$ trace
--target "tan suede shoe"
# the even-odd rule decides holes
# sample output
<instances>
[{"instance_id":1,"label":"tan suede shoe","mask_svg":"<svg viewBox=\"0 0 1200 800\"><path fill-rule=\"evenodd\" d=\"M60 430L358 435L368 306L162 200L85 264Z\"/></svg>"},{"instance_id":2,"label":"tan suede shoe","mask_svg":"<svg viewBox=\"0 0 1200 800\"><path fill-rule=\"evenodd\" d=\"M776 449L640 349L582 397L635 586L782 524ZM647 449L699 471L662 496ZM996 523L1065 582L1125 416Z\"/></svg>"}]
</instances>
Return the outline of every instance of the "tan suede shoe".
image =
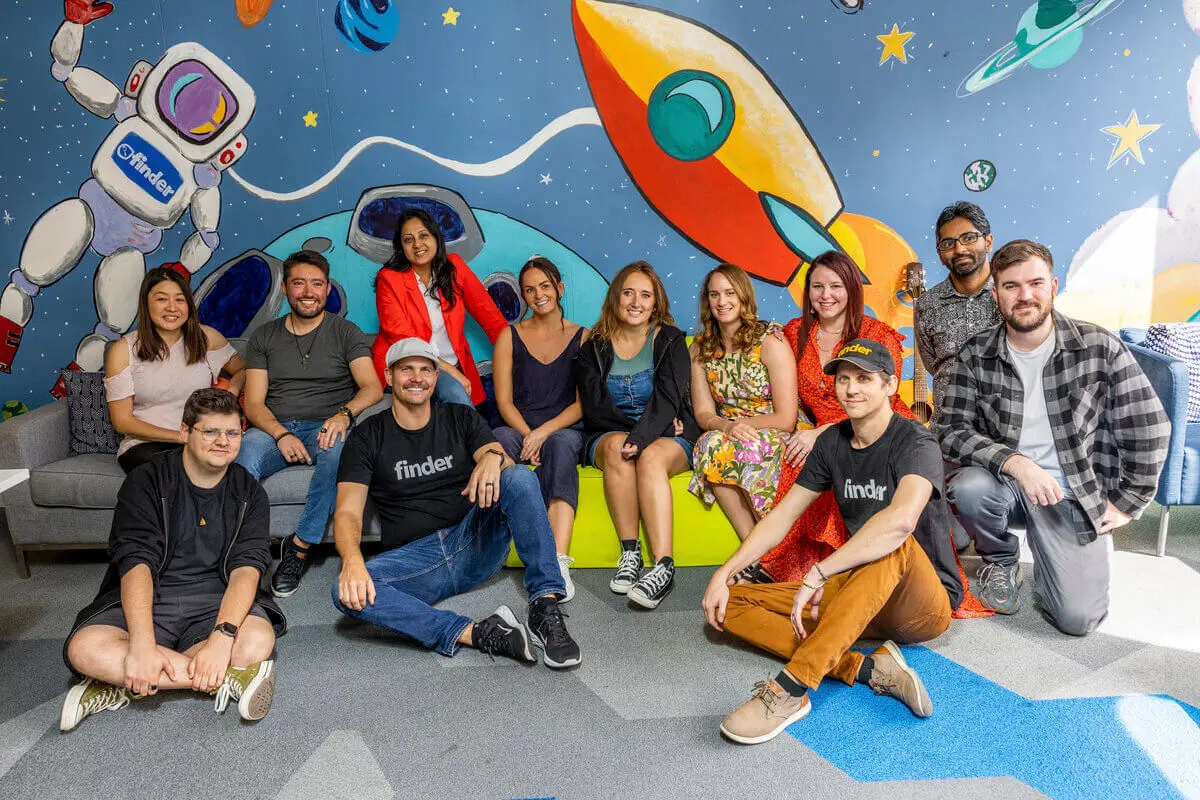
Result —
<instances>
[{"instance_id":1,"label":"tan suede shoe","mask_svg":"<svg viewBox=\"0 0 1200 800\"><path fill-rule=\"evenodd\" d=\"M926 718L932 714L933 708L931 700L919 676L905 661L897 644L889 639L871 654L873 665L869 685L877 694L891 696L903 702L918 717Z\"/></svg>"},{"instance_id":2,"label":"tan suede shoe","mask_svg":"<svg viewBox=\"0 0 1200 800\"><path fill-rule=\"evenodd\" d=\"M797 697L784 690L782 686L773 679L756 682L752 698L725 718L720 727L721 732L732 741L743 744L757 744L771 740L791 724L804 718L812 708L807 694Z\"/></svg>"}]
</instances>

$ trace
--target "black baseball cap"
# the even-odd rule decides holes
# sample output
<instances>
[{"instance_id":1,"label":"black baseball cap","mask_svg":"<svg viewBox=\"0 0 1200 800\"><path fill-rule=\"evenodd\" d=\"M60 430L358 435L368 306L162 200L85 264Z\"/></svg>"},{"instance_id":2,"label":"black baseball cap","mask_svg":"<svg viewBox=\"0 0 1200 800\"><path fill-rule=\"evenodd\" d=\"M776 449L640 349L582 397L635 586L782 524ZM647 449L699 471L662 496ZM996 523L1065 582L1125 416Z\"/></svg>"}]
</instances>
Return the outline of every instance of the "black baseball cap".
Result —
<instances>
[{"instance_id":1,"label":"black baseball cap","mask_svg":"<svg viewBox=\"0 0 1200 800\"><path fill-rule=\"evenodd\" d=\"M843 346L837 353L825 366L823 372L828 375L835 375L840 362L849 363L865 371L872 372L882 372L890 375L894 375L894 364L891 352L883 345L871 339L863 338L858 338Z\"/></svg>"}]
</instances>

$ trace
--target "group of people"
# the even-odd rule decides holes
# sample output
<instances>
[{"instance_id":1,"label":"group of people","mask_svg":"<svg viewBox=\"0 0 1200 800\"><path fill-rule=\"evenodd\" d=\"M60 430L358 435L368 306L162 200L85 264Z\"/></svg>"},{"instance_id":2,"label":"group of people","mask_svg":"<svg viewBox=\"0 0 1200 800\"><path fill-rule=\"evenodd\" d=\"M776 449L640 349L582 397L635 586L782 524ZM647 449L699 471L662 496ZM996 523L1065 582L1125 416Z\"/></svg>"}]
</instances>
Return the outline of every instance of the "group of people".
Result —
<instances>
[{"instance_id":1,"label":"group of people","mask_svg":"<svg viewBox=\"0 0 1200 800\"><path fill-rule=\"evenodd\" d=\"M698 329L692 341L675 325L665 287L650 264L636 261L616 273L591 330L565 317L563 276L550 260L533 256L517 276L528 316L509 326L472 270L446 247L439 225L421 209L406 210L397 222L394 255L376 277L379 331L372 343L355 324L325 311L330 268L321 254L300 250L283 263L289 313L253 331L243 360L217 332L199 323L187 280L166 268L148 272L140 295L138 328L108 350L106 387L126 472L110 537L111 566L96 601L79 616L64 649L67 663L81 678L65 701L60 727L68 731L87 716L169 688L215 693L218 711L234 700L244 720L265 715L274 689L273 645L287 625L274 599L295 593L330 520L341 568L332 592L335 608L451 657L462 646L558 669L581 664L581 649L567 630L561 606L572 598L570 542L579 494L579 464L597 467L621 551L608 587L641 608L655 609L674 587L672 476L692 470L689 491L724 510L742 544L712 577L701 603L708 623L787 661L720 725L725 737L746 744L765 742L810 711L809 693L828 675L897 698L921 718L933 712L928 692L898 646L938 637L971 596L957 561L954 530L965 531L982 561L975 592L985 612L1017 613L1022 578L1015 528L1023 528L1033 554L1033 596L1048 621L1067 634L1085 635L1107 615L1109 533L1141 512L1153 496L1170 428L1157 397L1127 349L1109 331L1056 313L1052 254L1035 241L1015 240L996 250L986 215L972 203L956 203L936 219L936 249L950 276L917 300L914 338L935 379L932 429L918 423L898 392L903 351L900 333L865 313L861 270L846 254L832 250L815 258L806 273L801 316L782 326L759 318L751 280L739 266L719 264L700 285ZM258 481L295 463L313 465L307 498L265 591L258 588L270 565L268 503ZM505 605L476 620L435 606L488 580L503 565L512 543L525 566L526 622ZM490 425L476 409L486 394L463 330L469 315L491 339L496 420ZM383 551L368 560L361 549L365 524L377 522ZM870 655L851 650L860 637L886 640Z\"/></svg>"}]
</instances>

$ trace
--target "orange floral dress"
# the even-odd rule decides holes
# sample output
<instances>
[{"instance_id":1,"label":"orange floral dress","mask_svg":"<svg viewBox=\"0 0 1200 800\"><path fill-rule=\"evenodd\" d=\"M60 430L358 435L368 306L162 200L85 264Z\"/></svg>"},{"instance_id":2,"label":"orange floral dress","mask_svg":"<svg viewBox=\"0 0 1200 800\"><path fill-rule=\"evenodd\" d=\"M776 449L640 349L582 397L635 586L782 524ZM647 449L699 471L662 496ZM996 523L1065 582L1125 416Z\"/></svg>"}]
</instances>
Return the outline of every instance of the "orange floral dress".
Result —
<instances>
[{"instance_id":1,"label":"orange floral dress","mask_svg":"<svg viewBox=\"0 0 1200 800\"><path fill-rule=\"evenodd\" d=\"M797 520L783 541L761 559L761 564L777 583L801 581L813 564L827 556L847 541L849 536L832 491L825 491ZM797 361L797 388L802 411L811 416L814 427L844 421L847 417L836 396L834 379L823 374L816 338L818 326L813 324L803 348L798 340L802 319L798 318L789 322L784 329L785 338L791 346ZM864 315L858 337L871 339L885 345L892 354L897 376L899 375L903 356L902 339L899 333L885 323ZM784 459L776 498L782 498L793 486L799 470ZM914 418L911 410L898 394L893 397L893 410L907 418ZM835 353L844 344L839 340L833 347Z\"/></svg>"}]
</instances>

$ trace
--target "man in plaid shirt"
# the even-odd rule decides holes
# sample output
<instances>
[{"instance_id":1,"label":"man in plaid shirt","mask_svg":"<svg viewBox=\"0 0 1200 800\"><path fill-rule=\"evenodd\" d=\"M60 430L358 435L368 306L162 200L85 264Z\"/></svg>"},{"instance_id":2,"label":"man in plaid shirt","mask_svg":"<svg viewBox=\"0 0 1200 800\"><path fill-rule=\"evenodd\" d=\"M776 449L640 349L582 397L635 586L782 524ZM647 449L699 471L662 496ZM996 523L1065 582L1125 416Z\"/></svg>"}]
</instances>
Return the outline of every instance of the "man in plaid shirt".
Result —
<instances>
[{"instance_id":1,"label":"man in plaid shirt","mask_svg":"<svg viewBox=\"0 0 1200 800\"><path fill-rule=\"evenodd\" d=\"M1008 525L1024 525L1034 559L1034 594L1048 620L1065 633L1085 636L1107 616L1111 538L1103 536L1137 516L1152 499L1167 450L1169 423L1154 391L1123 342L1104 329L1052 311L1057 287L1050 250L1030 240L1015 240L995 252L991 265L997 304L1005 325L970 339L950 368L950 379L935 427L945 458L960 466L948 479L947 495L984 561L978 575L980 600L1001 614L1019 611L1019 544Z\"/></svg>"}]
</instances>

